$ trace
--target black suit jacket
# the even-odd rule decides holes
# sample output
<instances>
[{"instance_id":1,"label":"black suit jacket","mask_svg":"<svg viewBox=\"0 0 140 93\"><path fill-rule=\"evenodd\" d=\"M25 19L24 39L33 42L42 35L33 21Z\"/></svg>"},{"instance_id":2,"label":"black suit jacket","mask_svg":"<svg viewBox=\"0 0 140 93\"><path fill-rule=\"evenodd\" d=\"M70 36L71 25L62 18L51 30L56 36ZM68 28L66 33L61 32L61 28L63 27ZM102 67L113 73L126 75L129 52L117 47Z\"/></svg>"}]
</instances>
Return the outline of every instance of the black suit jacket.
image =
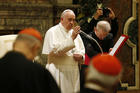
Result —
<instances>
[{"instance_id":1,"label":"black suit jacket","mask_svg":"<svg viewBox=\"0 0 140 93\"><path fill-rule=\"evenodd\" d=\"M95 42L96 41L91 40L87 38L83 38L84 45L85 47L85 51L87 55L91 58L96 55L100 53L101 53L101 51L99 47ZM91 32L89 35L95 39L99 44L103 50L103 52L109 52L109 49L113 47L113 38L112 34L109 33L104 39L105 40L100 40L95 34L94 32Z\"/></svg>"},{"instance_id":2,"label":"black suit jacket","mask_svg":"<svg viewBox=\"0 0 140 93\"><path fill-rule=\"evenodd\" d=\"M84 36L82 36L82 37L84 44L85 48L85 52L91 59L94 55L95 56L100 53L101 53L101 51L99 47L95 42L95 41L89 39ZM91 32L89 35L92 37L99 43L103 50L103 52L109 52L109 49L112 48L113 44L113 38L112 34L109 33L104 39L105 40L101 40L96 36L94 32ZM85 69L89 66L85 65L81 65L80 74L80 89L83 89L85 81ZM80 35L82 35L81 33Z\"/></svg>"},{"instance_id":3,"label":"black suit jacket","mask_svg":"<svg viewBox=\"0 0 140 93\"><path fill-rule=\"evenodd\" d=\"M60 90L57 85L54 79L50 73L50 72L40 65L29 60L25 58L25 56L20 53L12 51L10 52L9 52L1 59L0 60L0 93L60 93Z\"/></svg>"}]
</instances>

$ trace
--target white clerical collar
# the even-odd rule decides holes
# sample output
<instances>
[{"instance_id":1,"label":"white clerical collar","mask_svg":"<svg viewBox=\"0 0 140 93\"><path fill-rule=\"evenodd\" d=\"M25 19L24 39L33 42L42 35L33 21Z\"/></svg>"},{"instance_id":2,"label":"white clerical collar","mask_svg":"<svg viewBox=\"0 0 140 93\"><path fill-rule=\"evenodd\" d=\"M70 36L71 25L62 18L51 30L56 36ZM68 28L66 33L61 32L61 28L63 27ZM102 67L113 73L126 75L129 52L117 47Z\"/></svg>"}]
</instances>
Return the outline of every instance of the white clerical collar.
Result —
<instances>
[{"instance_id":1,"label":"white clerical collar","mask_svg":"<svg viewBox=\"0 0 140 93\"><path fill-rule=\"evenodd\" d=\"M64 27L61 23L59 23L60 29L65 31L67 32L69 31L65 28Z\"/></svg>"},{"instance_id":2,"label":"white clerical collar","mask_svg":"<svg viewBox=\"0 0 140 93\"><path fill-rule=\"evenodd\" d=\"M100 86L96 84L92 83L86 83L85 86L87 88L93 89L99 91L105 91L103 90L105 89Z\"/></svg>"}]
</instances>

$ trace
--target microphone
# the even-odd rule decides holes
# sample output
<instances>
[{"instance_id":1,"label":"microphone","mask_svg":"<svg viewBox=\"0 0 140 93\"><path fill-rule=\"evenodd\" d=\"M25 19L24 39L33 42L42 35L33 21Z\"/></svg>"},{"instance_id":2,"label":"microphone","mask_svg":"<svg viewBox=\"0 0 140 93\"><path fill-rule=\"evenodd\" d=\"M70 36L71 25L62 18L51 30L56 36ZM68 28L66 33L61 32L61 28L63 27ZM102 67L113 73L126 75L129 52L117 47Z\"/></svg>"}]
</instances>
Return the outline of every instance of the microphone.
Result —
<instances>
[{"instance_id":1,"label":"microphone","mask_svg":"<svg viewBox=\"0 0 140 93\"><path fill-rule=\"evenodd\" d=\"M92 37L84 32L85 31L79 30L80 33L87 38L95 42L98 46L102 54L103 54L103 50L97 41Z\"/></svg>"}]
</instances>

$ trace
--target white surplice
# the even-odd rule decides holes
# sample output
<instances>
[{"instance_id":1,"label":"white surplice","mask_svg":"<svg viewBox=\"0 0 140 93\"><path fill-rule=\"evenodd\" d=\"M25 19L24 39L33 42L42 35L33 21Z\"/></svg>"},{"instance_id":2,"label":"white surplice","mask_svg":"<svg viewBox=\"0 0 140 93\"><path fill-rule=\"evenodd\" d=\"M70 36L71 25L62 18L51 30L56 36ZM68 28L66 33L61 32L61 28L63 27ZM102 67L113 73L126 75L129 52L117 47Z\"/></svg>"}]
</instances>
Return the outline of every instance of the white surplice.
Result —
<instances>
[{"instance_id":1,"label":"white surplice","mask_svg":"<svg viewBox=\"0 0 140 93\"><path fill-rule=\"evenodd\" d=\"M73 41L71 37L72 33L73 30L68 31L63 27L61 23L59 23L59 24L49 29L46 33L43 46L42 54L46 54L48 55L46 68L51 72L56 81L60 88L62 93L76 93L80 88L80 77L79 73L78 62L75 61L73 57L73 54L81 54L84 58L85 50L82 39L81 38L79 34L74 41Z\"/></svg>"}]
</instances>

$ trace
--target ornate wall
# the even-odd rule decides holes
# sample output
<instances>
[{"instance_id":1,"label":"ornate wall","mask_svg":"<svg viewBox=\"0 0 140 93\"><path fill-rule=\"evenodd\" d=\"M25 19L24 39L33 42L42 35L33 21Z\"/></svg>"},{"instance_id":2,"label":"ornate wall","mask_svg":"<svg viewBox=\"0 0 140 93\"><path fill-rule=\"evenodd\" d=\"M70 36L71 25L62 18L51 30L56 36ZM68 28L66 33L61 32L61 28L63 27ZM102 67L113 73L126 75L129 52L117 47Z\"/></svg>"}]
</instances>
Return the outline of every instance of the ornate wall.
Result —
<instances>
[{"instance_id":1,"label":"ornate wall","mask_svg":"<svg viewBox=\"0 0 140 93\"><path fill-rule=\"evenodd\" d=\"M43 37L48 29L52 26L59 22L59 17L61 12L65 9L69 8L75 11L76 11L77 7L80 7L76 5L72 5L72 2L65 2L63 2L68 4L64 5L66 4L56 4L59 3L55 0L11 0L0 0L0 35L8 34L12 34L16 33L20 30L24 28L31 27L33 27L40 31ZM42 55L40 50L40 54L39 56L41 57L38 61L43 64L46 64L46 55ZM59 2L63 0L58 0Z\"/></svg>"},{"instance_id":2,"label":"ornate wall","mask_svg":"<svg viewBox=\"0 0 140 93\"><path fill-rule=\"evenodd\" d=\"M122 86L127 88L127 90L132 90L140 89L140 73L139 75L140 69L140 65L138 59L139 59L138 46L138 4L138 0L104 0L104 4L108 7L111 7L114 11L118 19L119 25L119 31L117 36L115 40L116 41L120 36L120 35L124 34L129 36L129 38L127 42L117 55L117 57L124 63L122 63L124 67L123 77L121 81L122 82ZM130 91L132 92L134 91ZM140 92L139 90L138 92Z\"/></svg>"}]
</instances>

